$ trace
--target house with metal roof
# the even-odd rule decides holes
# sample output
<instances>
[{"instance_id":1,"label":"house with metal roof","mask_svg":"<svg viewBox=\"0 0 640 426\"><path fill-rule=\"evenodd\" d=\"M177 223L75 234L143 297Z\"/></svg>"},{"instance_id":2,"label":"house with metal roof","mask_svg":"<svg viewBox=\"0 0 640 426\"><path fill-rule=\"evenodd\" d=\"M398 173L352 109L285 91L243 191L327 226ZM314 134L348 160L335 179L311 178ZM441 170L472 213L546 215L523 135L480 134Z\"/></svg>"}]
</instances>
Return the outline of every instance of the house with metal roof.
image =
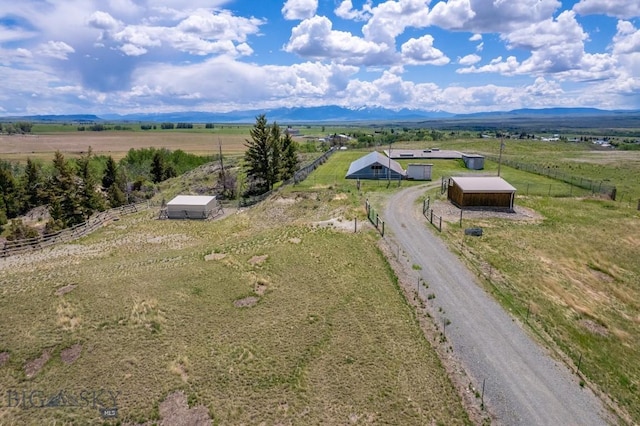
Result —
<instances>
[{"instance_id":1,"label":"house with metal roof","mask_svg":"<svg viewBox=\"0 0 640 426\"><path fill-rule=\"evenodd\" d=\"M500 177L483 176L481 177L453 177L449 178L447 188L448 199L456 206L463 209L481 209L486 208L513 211L516 188L511 185Z\"/></svg>"},{"instance_id":2,"label":"house with metal roof","mask_svg":"<svg viewBox=\"0 0 640 426\"><path fill-rule=\"evenodd\" d=\"M406 177L406 173L399 163L385 156L379 152L374 151L352 162L348 170L346 177L348 179L387 179L398 180Z\"/></svg>"}]
</instances>

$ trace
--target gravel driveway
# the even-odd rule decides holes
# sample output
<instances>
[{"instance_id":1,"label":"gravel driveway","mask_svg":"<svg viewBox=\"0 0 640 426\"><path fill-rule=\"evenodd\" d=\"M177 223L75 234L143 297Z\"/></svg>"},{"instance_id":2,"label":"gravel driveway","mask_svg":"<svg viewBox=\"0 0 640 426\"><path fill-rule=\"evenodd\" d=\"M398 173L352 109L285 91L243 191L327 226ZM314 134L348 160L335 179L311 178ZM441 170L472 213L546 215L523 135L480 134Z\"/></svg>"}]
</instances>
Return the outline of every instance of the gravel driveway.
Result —
<instances>
[{"instance_id":1,"label":"gravel driveway","mask_svg":"<svg viewBox=\"0 0 640 426\"><path fill-rule=\"evenodd\" d=\"M546 351L533 341L515 320L489 295L485 292L458 257L450 252L421 214L421 207L414 202L425 190L425 186L408 188L395 194L388 201L383 218L386 222L387 236L399 244L409 257L410 261L422 267L419 272L430 288L420 288L420 295L426 301L429 293L435 294L435 298L426 302L441 309L444 313L437 310L434 319L442 326L444 320L452 321L445 329L448 342L479 390L485 380L484 402L499 424L512 425L603 425L611 421L599 399L587 388L580 388L577 377L562 363L551 358Z\"/></svg>"}]
</instances>

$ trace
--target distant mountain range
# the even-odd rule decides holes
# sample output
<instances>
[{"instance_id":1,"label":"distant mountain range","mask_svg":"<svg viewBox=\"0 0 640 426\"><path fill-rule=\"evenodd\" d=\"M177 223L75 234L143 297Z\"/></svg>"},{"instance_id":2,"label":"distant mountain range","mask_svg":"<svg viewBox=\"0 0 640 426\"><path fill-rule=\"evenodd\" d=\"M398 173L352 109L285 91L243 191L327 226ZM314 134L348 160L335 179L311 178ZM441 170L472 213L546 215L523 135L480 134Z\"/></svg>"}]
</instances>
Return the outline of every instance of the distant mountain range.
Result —
<instances>
[{"instance_id":1,"label":"distant mountain range","mask_svg":"<svg viewBox=\"0 0 640 426\"><path fill-rule=\"evenodd\" d=\"M312 122L343 122L404 121L409 122L439 120L470 120L483 119L494 120L528 118L545 118L607 116L640 116L640 110L604 110L593 108L566 108L520 109L509 111L482 112L466 114L454 114L442 111L429 111L405 109L395 110L376 107L353 109L336 106L281 108L266 110L257 110L237 111L221 113L196 111L161 113L142 113L121 115L115 114L93 115L87 114L65 115L39 115L16 117L0 117L0 121L65 122L83 123L106 122L136 122L159 123L165 122L178 123L253 123L258 115L265 113L269 121L275 121L282 124Z\"/></svg>"}]
</instances>

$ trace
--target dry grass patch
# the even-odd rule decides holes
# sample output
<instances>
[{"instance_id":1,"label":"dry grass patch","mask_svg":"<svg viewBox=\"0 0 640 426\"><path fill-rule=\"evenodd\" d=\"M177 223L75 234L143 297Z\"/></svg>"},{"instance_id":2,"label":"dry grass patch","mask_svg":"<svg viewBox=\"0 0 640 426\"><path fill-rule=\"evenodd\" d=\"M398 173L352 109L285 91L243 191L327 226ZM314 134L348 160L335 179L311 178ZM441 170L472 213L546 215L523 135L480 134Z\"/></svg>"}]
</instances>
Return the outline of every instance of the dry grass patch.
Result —
<instances>
[{"instance_id":1,"label":"dry grass patch","mask_svg":"<svg viewBox=\"0 0 640 426\"><path fill-rule=\"evenodd\" d=\"M618 402L622 417L637 423L640 419L640 346L630 343L640 341L640 330L635 319L640 311L640 265L637 261L637 245L627 236L640 234L640 212L605 200L531 198L520 202L540 213L543 219L529 222L513 222L497 218L467 219L462 227L481 226L486 230L481 238L464 238L464 254L486 279L490 276L481 265L488 264L500 272L501 281L491 277L488 283L490 289L509 310L522 319L527 317L536 334L552 346L562 351L563 357L571 363L581 362L580 372L606 395ZM456 250L460 250L461 228L452 225L444 233ZM534 313L531 308L532 304L538 307Z\"/></svg>"},{"instance_id":2,"label":"dry grass patch","mask_svg":"<svg viewBox=\"0 0 640 426\"><path fill-rule=\"evenodd\" d=\"M190 364L189 360L186 356L182 356L174 360L170 363L169 370L172 373L179 376L182 380L185 384L188 380L188 374Z\"/></svg>"},{"instance_id":3,"label":"dry grass patch","mask_svg":"<svg viewBox=\"0 0 640 426\"><path fill-rule=\"evenodd\" d=\"M68 331L72 331L78 328L82 322L76 307L66 300L62 300L59 304L56 311L57 313L57 323L63 330Z\"/></svg>"},{"instance_id":4,"label":"dry grass patch","mask_svg":"<svg viewBox=\"0 0 640 426\"><path fill-rule=\"evenodd\" d=\"M172 392L183 389L189 403L174 404L173 412L198 403L220 424L347 424L352 420L408 425L469 423L460 399L428 342L424 337L375 244L378 237L372 233L346 233L327 228L310 228L309 222L341 216L323 201L306 199L292 205L266 204L214 222L158 221L142 211L77 242L78 250L55 258L30 258L29 265L13 264L1 269L0 332L1 347L15 359L30 359L47 347L54 351L82 342L82 353L70 369L62 362L52 362L35 377L44 392L72 386L118 390L127 398L118 405L119 420L124 424L172 422L157 408ZM66 423L89 424L102 422L96 410L16 410L6 414L2 421L19 424ZM3 387L21 389L28 385L23 374L8 362L2 367ZM189 244L180 249L148 240L171 235L187 235ZM72 331L61 331L57 321L59 306L67 317L82 318L81 324ZM79 285L73 292L61 298L53 292L72 283ZM249 309L239 309L233 303L251 297L256 303ZM269 257L258 268L247 261L257 254ZM228 255L219 261L203 261L213 251Z\"/></svg>"}]
</instances>

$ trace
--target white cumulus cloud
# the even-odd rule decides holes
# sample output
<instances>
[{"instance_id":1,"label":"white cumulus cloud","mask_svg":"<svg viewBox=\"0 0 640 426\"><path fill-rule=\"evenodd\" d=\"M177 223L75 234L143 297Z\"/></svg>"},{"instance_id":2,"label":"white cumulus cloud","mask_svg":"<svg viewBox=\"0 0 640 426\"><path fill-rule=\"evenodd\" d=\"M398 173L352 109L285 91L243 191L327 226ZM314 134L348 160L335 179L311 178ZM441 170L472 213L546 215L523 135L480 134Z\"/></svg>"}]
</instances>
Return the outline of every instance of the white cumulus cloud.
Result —
<instances>
[{"instance_id":1,"label":"white cumulus cloud","mask_svg":"<svg viewBox=\"0 0 640 426\"><path fill-rule=\"evenodd\" d=\"M573 6L573 10L582 15L598 15L596 14L606 15L623 19L628 19L640 17L640 3L633 0L582 0Z\"/></svg>"},{"instance_id":2,"label":"white cumulus cloud","mask_svg":"<svg viewBox=\"0 0 640 426\"><path fill-rule=\"evenodd\" d=\"M282 9L282 13L285 19L292 20L302 20L310 18L314 16L316 12L318 5L318 0L286 0L286 1Z\"/></svg>"}]
</instances>

